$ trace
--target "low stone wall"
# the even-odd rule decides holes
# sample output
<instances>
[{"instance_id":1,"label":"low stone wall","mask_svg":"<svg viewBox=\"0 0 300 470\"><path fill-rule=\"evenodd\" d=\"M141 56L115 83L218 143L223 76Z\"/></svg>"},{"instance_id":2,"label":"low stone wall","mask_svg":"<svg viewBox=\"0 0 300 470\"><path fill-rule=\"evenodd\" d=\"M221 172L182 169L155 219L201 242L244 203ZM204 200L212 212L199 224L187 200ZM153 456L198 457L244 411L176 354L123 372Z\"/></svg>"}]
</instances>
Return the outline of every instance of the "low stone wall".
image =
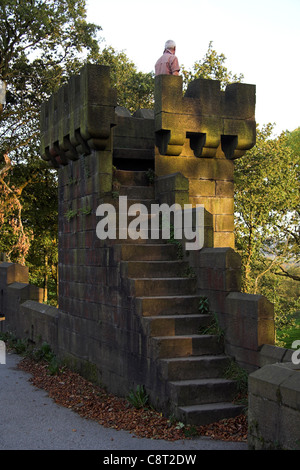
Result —
<instances>
[{"instance_id":1,"label":"low stone wall","mask_svg":"<svg viewBox=\"0 0 300 470\"><path fill-rule=\"evenodd\" d=\"M300 450L300 366L292 363L277 363L266 365L249 375L249 390L248 425L249 426L248 437L248 441L249 449L257 450L268 449L277 449Z\"/></svg>"},{"instance_id":2,"label":"low stone wall","mask_svg":"<svg viewBox=\"0 0 300 470\"><path fill-rule=\"evenodd\" d=\"M108 363L117 364L110 358L106 364L104 359L109 351L115 358L121 346L123 352L121 369L124 370L124 359L133 353L132 347L140 343L139 337L142 333L137 321L132 317L130 302L126 301L127 295L122 294L123 287L120 274L118 250L106 247L103 252L103 258L107 261L102 264L100 282L96 283L97 275L92 276L92 270L85 266L78 266L78 270L84 278L75 280L73 295L71 291L61 291L59 309L42 304L43 293L41 289L28 284L28 271L25 267L8 263L0 263L0 299L1 313L6 319L2 324L2 328L15 333L19 338L28 338L35 342L47 341L58 355L73 357L75 361L97 363L101 357L101 363L97 365L104 375L106 370L114 375L114 368ZM191 251L187 257L198 280L198 293L209 300L210 311L215 314L224 333L225 345L225 352L232 357L243 367L250 372L268 363L278 362L284 355L289 358L287 352L274 346L274 329L273 306L265 297L246 294L239 292L240 281L239 256L230 248L204 248L199 251ZM92 297L93 288L98 298ZM80 294L80 285L85 289ZM120 370L120 377L124 373ZM108 383L112 381L107 377Z\"/></svg>"},{"instance_id":3,"label":"low stone wall","mask_svg":"<svg viewBox=\"0 0 300 470\"><path fill-rule=\"evenodd\" d=\"M264 329L266 336L259 332L265 321L272 326L271 318L268 318L269 306L261 296L248 297L238 292L229 290L238 286L234 270L238 268L237 258L232 249L217 249L203 248L194 259L194 269L198 266L199 282L199 291L208 296L211 307L219 305L219 318L225 333L225 343L227 351L240 363L247 366L249 370L258 369L249 375L249 449L270 449L276 448L299 449L300 423L300 408L299 404L300 388L300 369L290 363L292 351L269 344L260 344L264 339L268 339L268 328ZM68 360L70 364L87 378L105 383L109 383L113 392L121 395L129 389L130 379L143 384L145 377L141 372L147 368L141 361L146 358L139 349L143 343L140 325L135 315L128 315L129 311L125 305L112 309L112 305L108 306L110 316L114 323L106 321L105 310L85 309L83 316L69 315L62 310L41 303L42 290L23 281L29 280L27 268L3 261L0 265L0 290L1 314L5 316L5 321L0 321L0 331L14 332L18 338L27 338L38 345L46 341L58 356ZM207 273L207 279L200 273L205 263L218 253L213 270ZM229 305L238 304L231 313L220 310L220 305ZM159 380L150 366L148 380L152 373L153 380ZM119 258L116 251L113 263L117 263Z\"/></svg>"},{"instance_id":4,"label":"low stone wall","mask_svg":"<svg viewBox=\"0 0 300 470\"><path fill-rule=\"evenodd\" d=\"M263 345L274 345L275 339L274 306L264 296L241 293L241 258L232 248L204 248L199 251L190 252L185 256L197 276L198 284L198 293L204 297L208 298L210 311L215 314L220 327L224 331L225 347L225 352L234 358L242 367L251 372L260 367L260 350Z\"/></svg>"}]
</instances>

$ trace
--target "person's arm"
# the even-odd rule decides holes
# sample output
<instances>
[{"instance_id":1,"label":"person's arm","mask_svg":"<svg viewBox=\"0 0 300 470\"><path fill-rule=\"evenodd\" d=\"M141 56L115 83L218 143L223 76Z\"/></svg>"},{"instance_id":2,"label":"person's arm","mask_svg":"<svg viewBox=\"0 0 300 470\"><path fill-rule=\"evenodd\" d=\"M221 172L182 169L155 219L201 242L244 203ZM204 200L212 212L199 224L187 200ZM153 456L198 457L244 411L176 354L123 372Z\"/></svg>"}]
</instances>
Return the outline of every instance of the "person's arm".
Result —
<instances>
[{"instance_id":1,"label":"person's arm","mask_svg":"<svg viewBox=\"0 0 300 470\"><path fill-rule=\"evenodd\" d=\"M172 56L172 58L170 62L170 67L172 76L173 75L179 75L180 68L178 60L176 56Z\"/></svg>"}]
</instances>

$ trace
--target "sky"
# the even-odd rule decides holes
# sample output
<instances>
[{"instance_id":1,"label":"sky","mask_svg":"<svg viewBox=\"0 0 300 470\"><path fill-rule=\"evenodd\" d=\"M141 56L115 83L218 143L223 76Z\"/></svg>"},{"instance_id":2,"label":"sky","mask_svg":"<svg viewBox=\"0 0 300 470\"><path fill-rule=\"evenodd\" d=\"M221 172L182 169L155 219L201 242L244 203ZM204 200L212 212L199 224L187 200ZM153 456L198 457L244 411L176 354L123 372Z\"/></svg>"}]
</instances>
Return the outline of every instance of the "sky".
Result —
<instances>
[{"instance_id":1,"label":"sky","mask_svg":"<svg viewBox=\"0 0 300 470\"><path fill-rule=\"evenodd\" d=\"M274 123L274 136L286 130L292 131L300 126L300 64L299 57L300 35L300 0L131 0L86 0L88 21L101 26L101 47L112 46L117 52L124 51L129 59L136 65L137 70L145 73L153 71L155 62L163 52L165 41L172 38L176 43L176 54L181 65L190 70L195 62L203 59L208 49L210 40L218 54L224 54L226 58L225 67L234 74L244 74L243 82L256 85L256 121L260 127L268 123Z\"/></svg>"}]
</instances>

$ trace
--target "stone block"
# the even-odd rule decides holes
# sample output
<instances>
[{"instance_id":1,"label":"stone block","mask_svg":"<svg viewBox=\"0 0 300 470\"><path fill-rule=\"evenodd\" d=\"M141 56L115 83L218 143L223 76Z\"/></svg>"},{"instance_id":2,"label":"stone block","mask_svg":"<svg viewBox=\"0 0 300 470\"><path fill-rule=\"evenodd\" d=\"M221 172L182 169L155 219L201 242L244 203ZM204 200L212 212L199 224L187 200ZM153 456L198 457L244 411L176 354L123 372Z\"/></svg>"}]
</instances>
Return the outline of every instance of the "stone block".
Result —
<instances>
[{"instance_id":1,"label":"stone block","mask_svg":"<svg viewBox=\"0 0 300 470\"><path fill-rule=\"evenodd\" d=\"M259 449L284 449L293 450L300 449L300 444L299 440L300 432L300 403L299 399L300 385L300 380L299 367L291 363L278 363L266 365L249 375L248 383L249 397L248 415L249 431L249 442L250 448Z\"/></svg>"},{"instance_id":2,"label":"stone block","mask_svg":"<svg viewBox=\"0 0 300 470\"><path fill-rule=\"evenodd\" d=\"M290 362L291 360L292 350L291 350L273 345L269 344L264 344L261 349L259 353L260 362L259 363L260 367L263 367L264 365L271 364L279 362Z\"/></svg>"},{"instance_id":3,"label":"stone block","mask_svg":"<svg viewBox=\"0 0 300 470\"><path fill-rule=\"evenodd\" d=\"M256 94L256 87L253 85L241 83L234 83L227 85L224 96L224 113L227 117L231 117L248 120L250 119L254 119L255 114Z\"/></svg>"},{"instance_id":4,"label":"stone block","mask_svg":"<svg viewBox=\"0 0 300 470\"><path fill-rule=\"evenodd\" d=\"M235 233L231 232L221 231L223 232L214 232L214 237L213 246L217 248L218 247L227 247L234 248L235 246L235 239L234 234Z\"/></svg>"},{"instance_id":5,"label":"stone block","mask_svg":"<svg viewBox=\"0 0 300 470\"><path fill-rule=\"evenodd\" d=\"M200 289L216 291L223 291L227 292L238 291L241 285L241 276L239 270L228 270L216 269L212 268L201 268L197 269L198 285Z\"/></svg>"},{"instance_id":6,"label":"stone block","mask_svg":"<svg viewBox=\"0 0 300 470\"><path fill-rule=\"evenodd\" d=\"M156 178L155 183L155 187L157 194L164 192L174 191L178 190L183 191L188 191L189 189L189 183L188 179L181 174L182 173L177 172L160 177Z\"/></svg>"},{"instance_id":7,"label":"stone block","mask_svg":"<svg viewBox=\"0 0 300 470\"><path fill-rule=\"evenodd\" d=\"M279 387L281 390L281 384L287 381L290 377L294 375L293 369L288 366L281 364L277 363L273 364L267 365L259 369L252 374L249 382L249 391L251 394L260 396L279 404L282 402L282 393L278 394Z\"/></svg>"},{"instance_id":8,"label":"stone block","mask_svg":"<svg viewBox=\"0 0 300 470\"><path fill-rule=\"evenodd\" d=\"M201 196L211 196L211 197L216 195L216 183L214 180L198 179L190 179L189 182L190 191L190 195L194 197Z\"/></svg>"},{"instance_id":9,"label":"stone block","mask_svg":"<svg viewBox=\"0 0 300 470\"><path fill-rule=\"evenodd\" d=\"M225 312L227 315L227 325L228 339L231 344L243 346L247 349L257 351L264 344L274 344L275 338L274 311L274 305L263 296L249 294L238 292L232 292L227 295L225 306Z\"/></svg>"},{"instance_id":10,"label":"stone block","mask_svg":"<svg viewBox=\"0 0 300 470\"><path fill-rule=\"evenodd\" d=\"M162 112L169 113L178 113L181 108L182 104L183 96L182 92L183 80L181 76L166 76L161 75L155 77L155 102L154 111L155 115L156 115Z\"/></svg>"},{"instance_id":11,"label":"stone block","mask_svg":"<svg viewBox=\"0 0 300 470\"><path fill-rule=\"evenodd\" d=\"M216 184L216 196L221 197L232 197L233 199L234 193L234 187L233 182L229 181L223 181L217 180L215 184Z\"/></svg>"},{"instance_id":12,"label":"stone block","mask_svg":"<svg viewBox=\"0 0 300 470\"><path fill-rule=\"evenodd\" d=\"M139 159L154 160L154 155L155 138L154 131L154 114L153 110L142 109L137 111L133 116L124 108L116 107L116 125L113 130L113 155L115 160L125 159L127 161L134 159Z\"/></svg>"},{"instance_id":13,"label":"stone block","mask_svg":"<svg viewBox=\"0 0 300 470\"><path fill-rule=\"evenodd\" d=\"M23 334L37 344L41 344L42 342L46 342L54 348L57 348L57 329L59 318L59 310L56 308L45 304L30 300L23 302L20 308L20 317L19 319L23 329Z\"/></svg>"},{"instance_id":14,"label":"stone block","mask_svg":"<svg viewBox=\"0 0 300 470\"><path fill-rule=\"evenodd\" d=\"M207 248L203 249L195 255L196 259L194 265L200 267L205 268L209 268L213 267L216 269L235 269L239 270L241 267L241 260L240 255L231 248L225 247L221 247L217 248Z\"/></svg>"},{"instance_id":15,"label":"stone block","mask_svg":"<svg viewBox=\"0 0 300 470\"><path fill-rule=\"evenodd\" d=\"M28 267L13 263L7 262L2 262L0 265L0 285L4 287L11 284L15 282L28 283L29 276L29 272Z\"/></svg>"},{"instance_id":16,"label":"stone block","mask_svg":"<svg viewBox=\"0 0 300 470\"><path fill-rule=\"evenodd\" d=\"M214 218L214 228L216 232L233 232L234 230L234 218L233 214L231 215L227 215L221 214L223 215L215 215ZM227 246L227 245L223 245L223 246ZM228 246L232 246L230 245L228 245Z\"/></svg>"},{"instance_id":17,"label":"stone block","mask_svg":"<svg viewBox=\"0 0 300 470\"><path fill-rule=\"evenodd\" d=\"M193 197L191 194L190 199L190 203L194 205L199 204L204 205L205 209L210 213L214 215L233 215L234 209L234 203L233 198L228 198L206 197Z\"/></svg>"},{"instance_id":18,"label":"stone block","mask_svg":"<svg viewBox=\"0 0 300 470\"><path fill-rule=\"evenodd\" d=\"M197 105L198 114L200 113L200 109L203 115L210 115L221 114L221 96L220 81L216 80L206 79L196 79L189 83L189 84L185 94L185 98L190 98L193 100L185 100L185 103L196 101Z\"/></svg>"},{"instance_id":19,"label":"stone block","mask_svg":"<svg viewBox=\"0 0 300 470\"><path fill-rule=\"evenodd\" d=\"M205 158L197 159L193 157L179 157L165 156L157 154L155 161L155 171L158 177L178 172L187 178L196 180L200 179L213 180L233 181L233 175L234 169L232 161L224 159L215 159Z\"/></svg>"}]
</instances>

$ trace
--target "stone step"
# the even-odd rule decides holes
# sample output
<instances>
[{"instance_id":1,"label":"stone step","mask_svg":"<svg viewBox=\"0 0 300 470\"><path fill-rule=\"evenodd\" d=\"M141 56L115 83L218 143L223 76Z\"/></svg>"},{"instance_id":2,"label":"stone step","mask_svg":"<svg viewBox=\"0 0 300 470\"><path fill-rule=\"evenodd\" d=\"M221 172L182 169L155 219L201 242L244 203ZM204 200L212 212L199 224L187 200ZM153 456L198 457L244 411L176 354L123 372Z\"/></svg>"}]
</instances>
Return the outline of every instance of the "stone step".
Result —
<instances>
[{"instance_id":1,"label":"stone step","mask_svg":"<svg viewBox=\"0 0 300 470\"><path fill-rule=\"evenodd\" d=\"M129 295L136 297L147 296L153 296L174 295L179 293L183 295L190 294L196 294L197 282L194 278L173 277L171 278L158 278L128 279L129 284Z\"/></svg>"},{"instance_id":2,"label":"stone step","mask_svg":"<svg viewBox=\"0 0 300 470\"><path fill-rule=\"evenodd\" d=\"M146 186L150 183L149 182L146 171L140 171L120 170L116 170L114 176L114 177L121 185L130 186L136 185L139 186Z\"/></svg>"},{"instance_id":3,"label":"stone step","mask_svg":"<svg viewBox=\"0 0 300 470\"><path fill-rule=\"evenodd\" d=\"M116 222L112 221L112 227L114 227L116 223L115 238L118 244L121 242L124 244L128 243L134 244L135 242L139 244L144 242L146 245L151 244L160 244L167 243L170 239L167 234L163 234L161 229L151 228L150 215L142 215L138 221L134 222L133 226L131 222L137 218L129 216L123 221L121 221L121 226L119 229L119 220L117 217ZM139 225L142 223L142 226Z\"/></svg>"},{"instance_id":4,"label":"stone step","mask_svg":"<svg viewBox=\"0 0 300 470\"><path fill-rule=\"evenodd\" d=\"M189 266L187 262L180 260L170 261L172 260L157 261L153 261L125 261L121 262L121 273L123 277L136 278L154 278L182 276L187 276L189 271L188 270Z\"/></svg>"},{"instance_id":5,"label":"stone step","mask_svg":"<svg viewBox=\"0 0 300 470\"><path fill-rule=\"evenodd\" d=\"M139 205L145 212L147 209L147 213L150 217L151 211L151 205L153 204L157 204L156 200L153 198L144 198L146 199L140 198L129 198L128 196L127 201L127 213L133 204L135 207L131 209L134 210L134 215L129 217L136 218L139 214L138 210ZM116 206L116 212L119 213L119 208L117 203ZM144 207L141 206L146 206Z\"/></svg>"},{"instance_id":6,"label":"stone step","mask_svg":"<svg viewBox=\"0 0 300 470\"><path fill-rule=\"evenodd\" d=\"M181 423L199 426L205 425L216 422L222 419L231 418L238 416L244 412L244 407L241 405L236 405L229 402L221 402L217 403L211 403L199 405L182 406L177 408L176 417Z\"/></svg>"},{"instance_id":7,"label":"stone step","mask_svg":"<svg viewBox=\"0 0 300 470\"><path fill-rule=\"evenodd\" d=\"M172 296L167 296L145 297L138 297L135 299L136 305L136 309L137 313L141 316L158 316L162 315L167 316L167 315L198 314L199 312L199 307L200 297L196 295L176 295ZM208 325L211 320L211 316L209 314L206 319Z\"/></svg>"},{"instance_id":8,"label":"stone step","mask_svg":"<svg viewBox=\"0 0 300 470\"><path fill-rule=\"evenodd\" d=\"M150 336L166 336L185 335L194 334L198 332L201 326L207 326L208 322L208 318L211 319L210 315L193 314L191 315L185 314L187 315L172 315L148 317L143 317L142 321L145 333Z\"/></svg>"},{"instance_id":9,"label":"stone step","mask_svg":"<svg viewBox=\"0 0 300 470\"><path fill-rule=\"evenodd\" d=\"M222 402L232 402L237 394L237 385L235 381L222 378L204 378L202 379L198 379L174 381L169 382L170 397L171 401L175 403L179 406L186 406Z\"/></svg>"},{"instance_id":10,"label":"stone step","mask_svg":"<svg viewBox=\"0 0 300 470\"><path fill-rule=\"evenodd\" d=\"M163 379L172 381L181 380L188 380L213 377L222 377L226 369L230 363L230 359L224 355L221 354L217 355L210 355L175 358L160 359L160 368Z\"/></svg>"},{"instance_id":11,"label":"stone step","mask_svg":"<svg viewBox=\"0 0 300 470\"><path fill-rule=\"evenodd\" d=\"M141 261L160 260L164 261L176 259L177 253L177 249L174 244L162 243L152 244L154 243L142 244L133 244L127 245L122 243L121 250L121 259L125 261Z\"/></svg>"},{"instance_id":12,"label":"stone step","mask_svg":"<svg viewBox=\"0 0 300 470\"><path fill-rule=\"evenodd\" d=\"M126 186L122 185L119 189L119 195L123 196L123 195L128 197L128 199L132 199L134 200L138 199L143 200L148 200L146 199L154 200L155 196L154 186L137 186L139 185L131 186Z\"/></svg>"},{"instance_id":13,"label":"stone step","mask_svg":"<svg viewBox=\"0 0 300 470\"><path fill-rule=\"evenodd\" d=\"M219 354L223 352L223 346L217 335L196 335L159 336L150 338L150 355L155 359L172 358L207 355L210 354Z\"/></svg>"}]
</instances>

